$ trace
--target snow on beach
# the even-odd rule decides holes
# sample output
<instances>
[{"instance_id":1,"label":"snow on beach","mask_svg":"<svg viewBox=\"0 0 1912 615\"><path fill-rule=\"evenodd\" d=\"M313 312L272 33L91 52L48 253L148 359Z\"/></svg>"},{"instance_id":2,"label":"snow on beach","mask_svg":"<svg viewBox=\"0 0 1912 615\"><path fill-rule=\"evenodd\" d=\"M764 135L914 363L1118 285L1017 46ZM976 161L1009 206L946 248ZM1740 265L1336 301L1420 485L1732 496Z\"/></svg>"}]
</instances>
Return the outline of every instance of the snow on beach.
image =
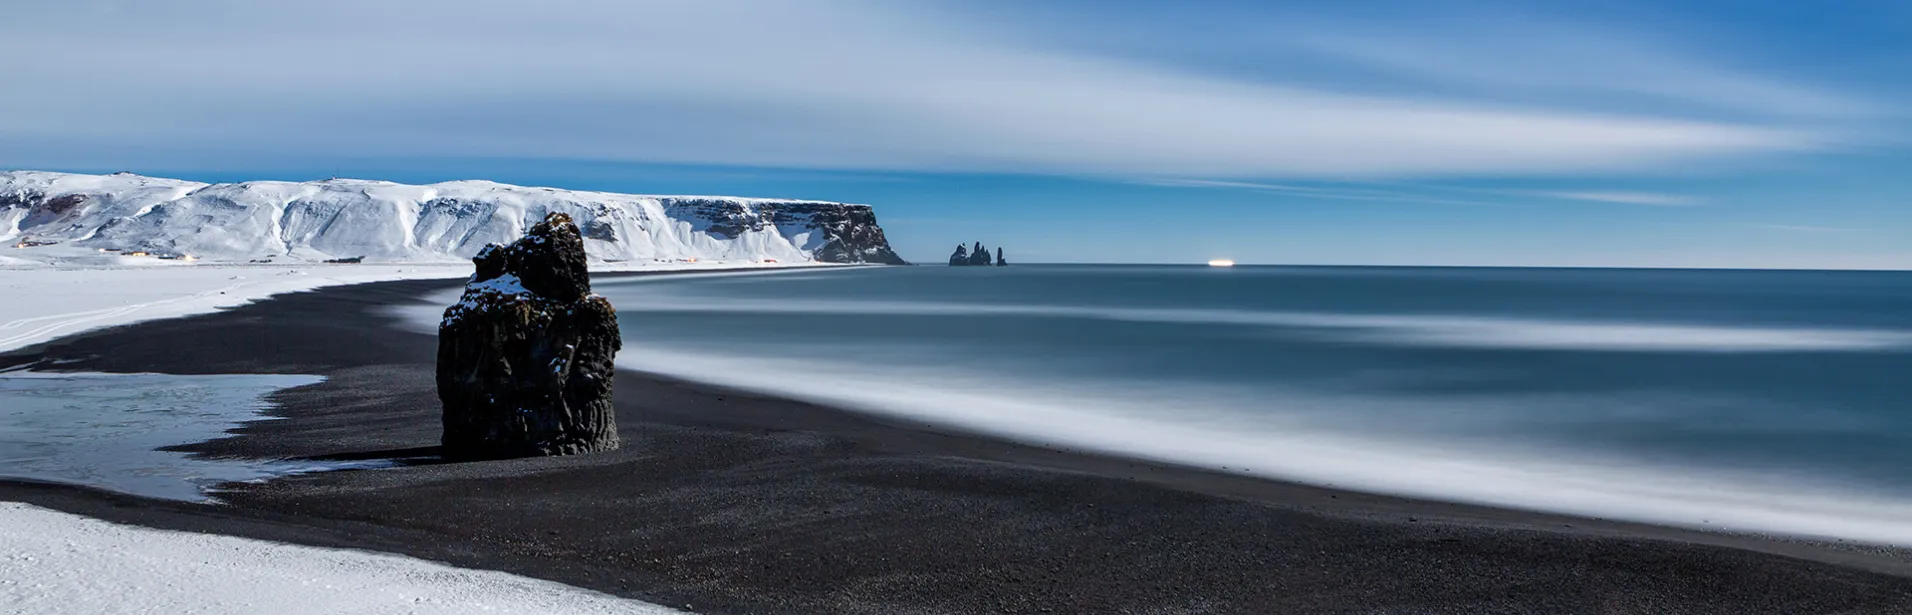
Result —
<instances>
[{"instance_id":1,"label":"snow on beach","mask_svg":"<svg viewBox=\"0 0 1912 615\"><path fill-rule=\"evenodd\" d=\"M271 612L280 615L359 613L401 613L418 615L484 613L605 614L667 614L681 611L559 584L491 571L465 569L408 557L283 544L228 536L157 530L121 525L19 503L0 505L0 611L19 614L191 613L209 615Z\"/></svg>"},{"instance_id":2,"label":"snow on beach","mask_svg":"<svg viewBox=\"0 0 1912 615\"><path fill-rule=\"evenodd\" d=\"M179 264L102 267L62 267L36 264L22 267L0 266L0 353L89 330L215 311L283 293L305 291L327 286L405 279L460 279L471 275L471 264L343 264L251 265ZM767 264L750 261L682 263L593 264L593 272L662 271L718 271L741 268L827 266L813 263Z\"/></svg>"},{"instance_id":3,"label":"snow on beach","mask_svg":"<svg viewBox=\"0 0 1912 615\"><path fill-rule=\"evenodd\" d=\"M248 266L177 265L165 266L98 268L33 267L0 269L0 320L0 351L13 350L84 331L157 319L179 317L236 306L277 294L341 284L403 279L457 278L469 275L470 265L352 265Z\"/></svg>"}]
</instances>

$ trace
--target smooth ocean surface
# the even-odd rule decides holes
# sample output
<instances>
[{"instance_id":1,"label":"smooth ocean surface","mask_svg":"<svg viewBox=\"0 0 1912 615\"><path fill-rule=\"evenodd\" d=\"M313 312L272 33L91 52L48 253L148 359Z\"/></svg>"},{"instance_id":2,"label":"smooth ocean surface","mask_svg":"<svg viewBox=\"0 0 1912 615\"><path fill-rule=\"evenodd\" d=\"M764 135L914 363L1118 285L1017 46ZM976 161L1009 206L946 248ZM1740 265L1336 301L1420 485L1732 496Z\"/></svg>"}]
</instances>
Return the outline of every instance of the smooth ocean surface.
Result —
<instances>
[{"instance_id":1,"label":"smooth ocean surface","mask_svg":"<svg viewBox=\"0 0 1912 615\"><path fill-rule=\"evenodd\" d=\"M1030 440L1340 487L1718 529L1772 532L1912 544L1912 272L1846 272L1424 268L1082 266L930 267L601 279L596 288L618 307L628 343L619 361L626 366Z\"/></svg>"}]
</instances>

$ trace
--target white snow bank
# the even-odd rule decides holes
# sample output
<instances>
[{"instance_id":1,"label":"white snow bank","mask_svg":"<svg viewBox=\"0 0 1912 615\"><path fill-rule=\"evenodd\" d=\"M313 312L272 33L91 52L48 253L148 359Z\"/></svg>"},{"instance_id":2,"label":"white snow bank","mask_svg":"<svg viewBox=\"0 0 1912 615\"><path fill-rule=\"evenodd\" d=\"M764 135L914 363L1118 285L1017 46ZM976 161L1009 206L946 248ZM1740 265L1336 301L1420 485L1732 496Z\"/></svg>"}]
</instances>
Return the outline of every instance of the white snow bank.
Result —
<instances>
[{"instance_id":1,"label":"white snow bank","mask_svg":"<svg viewBox=\"0 0 1912 615\"><path fill-rule=\"evenodd\" d=\"M120 268L42 268L0 269L0 328L0 352L27 346L87 330L213 311L273 295L331 285L396 279L457 278L470 275L471 265L318 265L255 267L196 265Z\"/></svg>"},{"instance_id":2,"label":"white snow bank","mask_svg":"<svg viewBox=\"0 0 1912 615\"><path fill-rule=\"evenodd\" d=\"M157 530L120 525L19 503L0 503L0 612L22 614L192 613L201 615L272 613L276 615L401 613L413 615L491 613L590 614L667 614L681 611L550 582L498 572L465 569L408 557L291 545L235 537Z\"/></svg>"},{"instance_id":3,"label":"white snow bank","mask_svg":"<svg viewBox=\"0 0 1912 615\"><path fill-rule=\"evenodd\" d=\"M279 294L341 284L408 279L459 279L471 276L472 264L344 265L302 264L294 266L189 264L102 268L0 267L0 339L0 353L88 330L214 311ZM736 268L830 266L807 263L772 265L749 262L602 264L592 266L594 272L627 271L722 270Z\"/></svg>"}]
</instances>

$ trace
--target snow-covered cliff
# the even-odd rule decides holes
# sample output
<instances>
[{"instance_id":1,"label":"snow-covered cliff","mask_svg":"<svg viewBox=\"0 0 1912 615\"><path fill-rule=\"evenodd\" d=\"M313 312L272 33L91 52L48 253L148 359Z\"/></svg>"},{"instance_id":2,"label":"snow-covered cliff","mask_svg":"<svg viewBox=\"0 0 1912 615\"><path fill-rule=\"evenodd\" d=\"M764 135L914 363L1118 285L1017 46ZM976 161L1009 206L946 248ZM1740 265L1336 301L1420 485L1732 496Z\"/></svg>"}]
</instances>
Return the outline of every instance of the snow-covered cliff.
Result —
<instances>
[{"instance_id":1,"label":"snow-covered cliff","mask_svg":"<svg viewBox=\"0 0 1912 615\"><path fill-rule=\"evenodd\" d=\"M271 181L210 184L127 174L97 175L18 171L0 173L0 242L20 249L3 251L11 256L103 250L136 251L217 261L316 261L362 257L367 262L432 262L465 260L490 243L508 243L549 213L568 213L584 231L588 256L604 262L646 262L663 260L817 262L903 264L888 244L870 206L827 202L724 197L649 196L514 186L485 181L459 181L419 186L379 181L339 179L299 183Z\"/></svg>"}]
</instances>

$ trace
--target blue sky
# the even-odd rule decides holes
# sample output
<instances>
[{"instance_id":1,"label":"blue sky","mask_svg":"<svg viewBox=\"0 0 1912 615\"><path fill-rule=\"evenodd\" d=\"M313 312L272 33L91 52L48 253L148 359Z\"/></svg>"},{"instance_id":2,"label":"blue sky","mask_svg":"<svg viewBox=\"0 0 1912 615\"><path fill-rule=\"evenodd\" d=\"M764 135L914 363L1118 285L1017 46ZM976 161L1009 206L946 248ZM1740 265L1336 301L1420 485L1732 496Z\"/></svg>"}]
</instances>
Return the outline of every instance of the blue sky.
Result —
<instances>
[{"instance_id":1,"label":"blue sky","mask_svg":"<svg viewBox=\"0 0 1912 615\"><path fill-rule=\"evenodd\" d=\"M598 190L798 197L872 203L904 257L935 262L958 242L981 240L1028 261L1194 262L1219 257L1270 263L1912 268L1912 70L1912 5L1904 2L1277 2L742 0L446 0L295 2L272 0L24 0L0 26L0 54L30 60L9 66L0 95L0 167L103 172L124 170L205 180L309 179L340 175L419 182L469 178Z\"/></svg>"}]
</instances>

